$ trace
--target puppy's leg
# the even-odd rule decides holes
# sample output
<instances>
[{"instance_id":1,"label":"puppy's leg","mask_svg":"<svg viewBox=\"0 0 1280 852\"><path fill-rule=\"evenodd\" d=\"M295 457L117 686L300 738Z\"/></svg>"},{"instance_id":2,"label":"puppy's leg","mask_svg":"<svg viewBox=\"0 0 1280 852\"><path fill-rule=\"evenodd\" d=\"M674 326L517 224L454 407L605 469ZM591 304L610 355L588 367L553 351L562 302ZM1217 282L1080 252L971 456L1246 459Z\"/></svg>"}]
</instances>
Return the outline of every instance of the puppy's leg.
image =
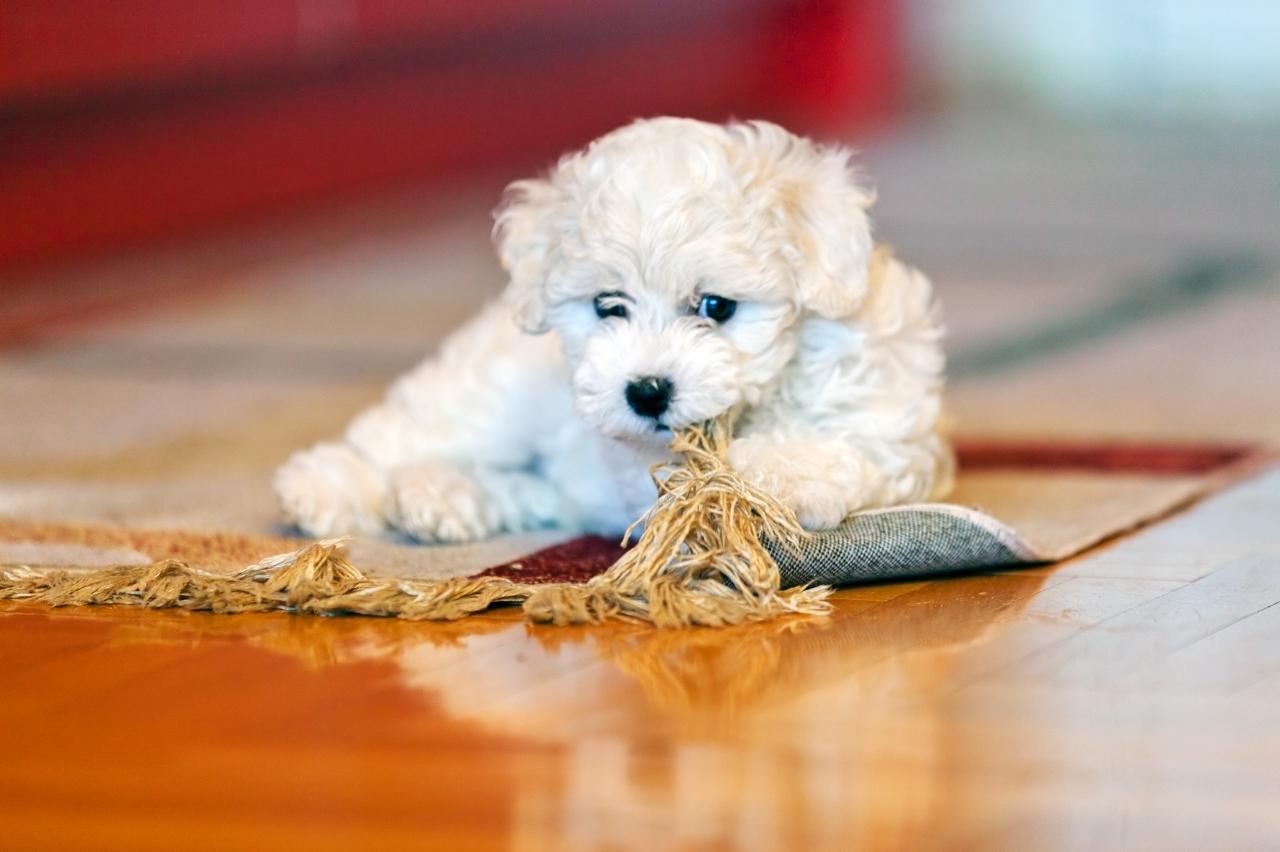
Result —
<instances>
[{"instance_id":1,"label":"puppy's leg","mask_svg":"<svg viewBox=\"0 0 1280 852\"><path fill-rule=\"evenodd\" d=\"M347 444L327 442L296 453L276 472L274 484L287 520L310 536L327 537L352 533L376 534L385 527L386 478Z\"/></svg>"},{"instance_id":2,"label":"puppy's leg","mask_svg":"<svg viewBox=\"0 0 1280 852\"><path fill-rule=\"evenodd\" d=\"M777 438L769 436L748 436L733 441L728 454L729 463L748 480L779 499L795 512L802 526L809 530L831 529L859 510L924 500L943 488L952 468L949 454L942 440L926 440L920 443L870 442L861 444L817 438Z\"/></svg>"},{"instance_id":3,"label":"puppy's leg","mask_svg":"<svg viewBox=\"0 0 1280 852\"><path fill-rule=\"evenodd\" d=\"M342 443L326 443L294 455L276 476L276 486L288 519L310 534L369 533L396 525L425 540L462 540L481 537L501 529L518 529L543 523L542 504L551 500L481 499L460 471L530 468L537 456L537 441L551 423L565 419L569 404L566 372L554 341L522 334L501 306L492 306L446 341L438 357L428 359L397 381L383 401L354 418ZM531 513L526 519L511 516L517 509Z\"/></svg>"},{"instance_id":4,"label":"puppy's leg","mask_svg":"<svg viewBox=\"0 0 1280 852\"><path fill-rule=\"evenodd\" d=\"M567 526L567 513L563 496L550 482L530 472L487 468L467 469L448 462L423 462L400 467L390 472L388 514L391 525L426 543L456 543L480 540L502 532L513 532L555 525Z\"/></svg>"}]
</instances>

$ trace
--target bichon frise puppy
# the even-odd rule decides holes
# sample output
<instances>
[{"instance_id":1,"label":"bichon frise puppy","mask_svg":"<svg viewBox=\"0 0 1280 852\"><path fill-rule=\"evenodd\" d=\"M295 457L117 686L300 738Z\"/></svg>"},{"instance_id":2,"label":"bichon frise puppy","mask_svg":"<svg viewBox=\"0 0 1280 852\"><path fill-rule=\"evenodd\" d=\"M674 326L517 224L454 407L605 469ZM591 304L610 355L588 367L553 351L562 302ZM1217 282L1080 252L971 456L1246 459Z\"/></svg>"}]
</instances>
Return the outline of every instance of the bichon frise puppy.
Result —
<instances>
[{"instance_id":1,"label":"bichon frise puppy","mask_svg":"<svg viewBox=\"0 0 1280 852\"><path fill-rule=\"evenodd\" d=\"M303 531L318 536L398 530L424 542L462 542L546 525L613 535L628 527L656 498L649 467L666 458L670 431L737 410L729 461L739 473L788 504L808 530L830 529L854 511L935 497L950 487L952 456L939 428L943 365L939 316L926 277L873 248L866 210L873 199L850 165L850 151L819 145L765 122L715 124L661 117L633 123L560 160L546 178L515 182L496 216L495 242L510 282L504 297L451 337L440 352L395 382L383 402L357 416L342 439L293 454L274 479L285 513Z\"/></svg>"}]
</instances>

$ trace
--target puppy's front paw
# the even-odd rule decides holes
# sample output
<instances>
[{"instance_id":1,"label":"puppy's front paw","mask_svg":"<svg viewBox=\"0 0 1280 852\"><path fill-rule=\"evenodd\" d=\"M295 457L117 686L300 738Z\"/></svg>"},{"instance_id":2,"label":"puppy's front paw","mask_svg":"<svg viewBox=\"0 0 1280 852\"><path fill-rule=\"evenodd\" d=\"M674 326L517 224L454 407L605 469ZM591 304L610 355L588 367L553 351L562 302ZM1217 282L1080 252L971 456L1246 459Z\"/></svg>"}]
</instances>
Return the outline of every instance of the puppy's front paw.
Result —
<instances>
[{"instance_id":1,"label":"puppy's front paw","mask_svg":"<svg viewBox=\"0 0 1280 852\"><path fill-rule=\"evenodd\" d=\"M348 446L337 443L322 443L294 454L275 474L274 485L287 520L310 536L329 537L354 533L375 534L384 529L384 511L385 485L382 477Z\"/></svg>"},{"instance_id":2,"label":"puppy's front paw","mask_svg":"<svg viewBox=\"0 0 1280 852\"><path fill-rule=\"evenodd\" d=\"M390 516L393 525L418 540L430 543L459 543L480 540L496 533L497 521L481 486L465 472L446 463L423 463L400 468L392 473L390 487L391 497Z\"/></svg>"},{"instance_id":3,"label":"puppy's front paw","mask_svg":"<svg viewBox=\"0 0 1280 852\"><path fill-rule=\"evenodd\" d=\"M749 436L735 441L729 447L728 460L731 466L748 481L775 497L794 512L802 527L811 531L825 530L837 527L856 507L859 474L856 468L814 447L798 443L779 443Z\"/></svg>"}]
</instances>

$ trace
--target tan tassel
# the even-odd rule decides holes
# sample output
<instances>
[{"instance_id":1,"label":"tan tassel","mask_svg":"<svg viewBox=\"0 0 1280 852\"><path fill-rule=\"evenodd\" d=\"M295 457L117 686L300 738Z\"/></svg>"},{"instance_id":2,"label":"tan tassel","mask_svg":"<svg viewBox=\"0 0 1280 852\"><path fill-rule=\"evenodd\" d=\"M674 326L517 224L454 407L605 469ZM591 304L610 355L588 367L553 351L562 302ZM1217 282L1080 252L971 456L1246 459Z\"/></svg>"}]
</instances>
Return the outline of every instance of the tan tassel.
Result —
<instances>
[{"instance_id":1,"label":"tan tassel","mask_svg":"<svg viewBox=\"0 0 1280 852\"><path fill-rule=\"evenodd\" d=\"M0 599L29 600L53 605L122 604L231 613L279 609L318 614L350 613L421 620L454 620L501 603L521 603L532 621L562 625L622 618L648 622L660 627L723 626L793 614L821 614L829 611L828 587L781 589L778 567L762 542L796 548L805 534L787 507L739 477L723 460L731 436L726 419L677 433L671 446L681 461L657 466L652 474L659 493L654 505L627 533L627 541L641 523L645 527L637 543L607 571L583 584L522 584L500 577L461 578L442 581L370 578L343 557L344 539L321 541L294 552L271 557L232 575L214 574L171 559L144 566L117 566L90 572L40 571L24 567L0 568Z\"/></svg>"}]
</instances>

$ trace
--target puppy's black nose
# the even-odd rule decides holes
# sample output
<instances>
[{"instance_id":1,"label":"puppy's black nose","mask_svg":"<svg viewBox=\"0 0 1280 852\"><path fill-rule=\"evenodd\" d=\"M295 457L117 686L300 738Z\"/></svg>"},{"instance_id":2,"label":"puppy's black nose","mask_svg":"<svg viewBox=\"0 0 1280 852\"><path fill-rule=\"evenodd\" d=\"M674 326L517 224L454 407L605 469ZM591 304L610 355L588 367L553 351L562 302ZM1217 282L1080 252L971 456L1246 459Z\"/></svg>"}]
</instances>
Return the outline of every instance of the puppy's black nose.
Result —
<instances>
[{"instance_id":1,"label":"puppy's black nose","mask_svg":"<svg viewBox=\"0 0 1280 852\"><path fill-rule=\"evenodd\" d=\"M628 405L638 414L645 417L659 418L667 409L672 395L673 387L669 380L661 377L647 376L631 381L626 388L625 395Z\"/></svg>"}]
</instances>

